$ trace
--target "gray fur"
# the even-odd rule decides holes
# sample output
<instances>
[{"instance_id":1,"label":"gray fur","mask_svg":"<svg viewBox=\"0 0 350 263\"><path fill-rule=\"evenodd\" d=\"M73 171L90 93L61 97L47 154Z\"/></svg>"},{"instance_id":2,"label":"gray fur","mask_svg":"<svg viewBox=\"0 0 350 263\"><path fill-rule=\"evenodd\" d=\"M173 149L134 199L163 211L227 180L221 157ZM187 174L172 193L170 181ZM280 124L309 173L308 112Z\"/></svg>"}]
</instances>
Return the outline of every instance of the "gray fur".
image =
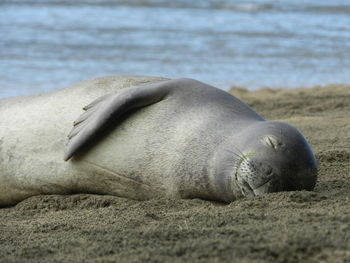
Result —
<instances>
[{"instance_id":1,"label":"gray fur","mask_svg":"<svg viewBox=\"0 0 350 263\"><path fill-rule=\"evenodd\" d=\"M0 205L13 204L29 196L46 193L69 193L80 192L108 194L137 199L146 199L164 195L179 198L201 198L229 202L245 195L255 195L277 191L303 189L313 190L316 180L316 161L310 147L304 138L295 128L283 123L266 121L248 106L228 93L203 83L189 79L167 80L159 78L125 76L100 78L81 82L63 90L43 95L10 99L0 101L0 116L4 125L0 132L3 142L0 153ZM68 134L68 142L64 158L69 162L64 162L62 156ZM85 104L84 114L78 113ZM69 131L73 122L73 130Z\"/></svg>"}]
</instances>

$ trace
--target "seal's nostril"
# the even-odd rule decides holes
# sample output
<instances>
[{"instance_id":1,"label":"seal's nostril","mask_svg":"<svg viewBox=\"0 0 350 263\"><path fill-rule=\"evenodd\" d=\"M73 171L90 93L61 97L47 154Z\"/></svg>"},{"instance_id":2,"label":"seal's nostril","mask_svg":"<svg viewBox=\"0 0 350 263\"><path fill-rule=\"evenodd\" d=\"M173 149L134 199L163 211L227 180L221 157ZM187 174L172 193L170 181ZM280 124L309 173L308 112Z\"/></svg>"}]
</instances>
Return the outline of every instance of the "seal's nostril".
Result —
<instances>
[{"instance_id":1,"label":"seal's nostril","mask_svg":"<svg viewBox=\"0 0 350 263\"><path fill-rule=\"evenodd\" d=\"M264 174L267 175L272 175L273 174L273 170L271 166L267 165L265 165L265 169Z\"/></svg>"},{"instance_id":2,"label":"seal's nostril","mask_svg":"<svg viewBox=\"0 0 350 263\"><path fill-rule=\"evenodd\" d=\"M268 176L272 176L273 174L273 168L268 164L260 162L256 163L255 162L254 168L259 171L260 174L266 176L266 175Z\"/></svg>"}]
</instances>

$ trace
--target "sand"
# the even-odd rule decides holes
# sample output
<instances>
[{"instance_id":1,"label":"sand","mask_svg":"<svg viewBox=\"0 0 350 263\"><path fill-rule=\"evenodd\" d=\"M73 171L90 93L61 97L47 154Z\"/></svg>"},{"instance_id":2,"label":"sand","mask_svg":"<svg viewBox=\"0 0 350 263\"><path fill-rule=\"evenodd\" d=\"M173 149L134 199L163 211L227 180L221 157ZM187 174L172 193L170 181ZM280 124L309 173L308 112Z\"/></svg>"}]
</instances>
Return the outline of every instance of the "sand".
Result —
<instances>
[{"instance_id":1,"label":"sand","mask_svg":"<svg viewBox=\"0 0 350 263\"><path fill-rule=\"evenodd\" d=\"M224 204L196 199L192 200L181 200L161 199L146 201L136 201L110 196L88 195L73 195L69 196L49 195L30 198L13 207L0 209L0 262L257 262L350 262L350 86L335 85L287 91L265 89L253 92L235 88L231 92L250 105L265 118L284 121L298 127L311 143L319 163L319 177L315 191L311 192L306 191L273 193L258 197L241 199L229 204Z\"/></svg>"}]
</instances>

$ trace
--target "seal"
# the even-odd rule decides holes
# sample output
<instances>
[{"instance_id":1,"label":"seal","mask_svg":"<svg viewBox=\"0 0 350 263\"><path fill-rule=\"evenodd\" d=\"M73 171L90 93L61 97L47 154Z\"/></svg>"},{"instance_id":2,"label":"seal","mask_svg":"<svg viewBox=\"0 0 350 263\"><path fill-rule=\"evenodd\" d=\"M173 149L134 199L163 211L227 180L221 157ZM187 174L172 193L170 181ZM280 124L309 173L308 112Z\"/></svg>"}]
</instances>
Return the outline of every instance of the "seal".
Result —
<instances>
[{"instance_id":1,"label":"seal","mask_svg":"<svg viewBox=\"0 0 350 263\"><path fill-rule=\"evenodd\" d=\"M98 193L143 200L160 196L168 196L176 198L198 198L230 202L243 196L253 196L272 192L307 189L313 190L317 176L317 165L312 149L301 133L295 128L285 123L265 120L242 101L224 91L192 79L180 79L170 80L161 78L132 76L111 76L84 81L61 90L41 95L4 99L0 100L0 205L5 206L14 204L33 195L48 194ZM80 111L85 104L84 113Z\"/></svg>"}]
</instances>

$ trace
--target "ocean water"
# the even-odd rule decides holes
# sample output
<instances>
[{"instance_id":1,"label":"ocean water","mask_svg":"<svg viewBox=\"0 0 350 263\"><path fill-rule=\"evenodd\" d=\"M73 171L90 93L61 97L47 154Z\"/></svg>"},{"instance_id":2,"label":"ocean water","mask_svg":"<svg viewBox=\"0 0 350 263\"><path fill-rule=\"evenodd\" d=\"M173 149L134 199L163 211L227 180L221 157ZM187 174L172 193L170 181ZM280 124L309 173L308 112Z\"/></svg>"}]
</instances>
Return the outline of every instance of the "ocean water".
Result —
<instances>
[{"instance_id":1,"label":"ocean water","mask_svg":"<svg viewBox=\"0 0 350 263\"><path fill-rule=\"evenodd\" d=\"M71 83L92 77L115 74L130 74L163 76L172 78L185 77L195 78L227 90L232 85L255 89L262 87L288 88L336 83L350 84L350 0L306 0L254 0L250 1L212 0L191 1L186 0L32 0L0 0L0 97L28 94L61 88Z\"/></svg>"}]
</instances>

